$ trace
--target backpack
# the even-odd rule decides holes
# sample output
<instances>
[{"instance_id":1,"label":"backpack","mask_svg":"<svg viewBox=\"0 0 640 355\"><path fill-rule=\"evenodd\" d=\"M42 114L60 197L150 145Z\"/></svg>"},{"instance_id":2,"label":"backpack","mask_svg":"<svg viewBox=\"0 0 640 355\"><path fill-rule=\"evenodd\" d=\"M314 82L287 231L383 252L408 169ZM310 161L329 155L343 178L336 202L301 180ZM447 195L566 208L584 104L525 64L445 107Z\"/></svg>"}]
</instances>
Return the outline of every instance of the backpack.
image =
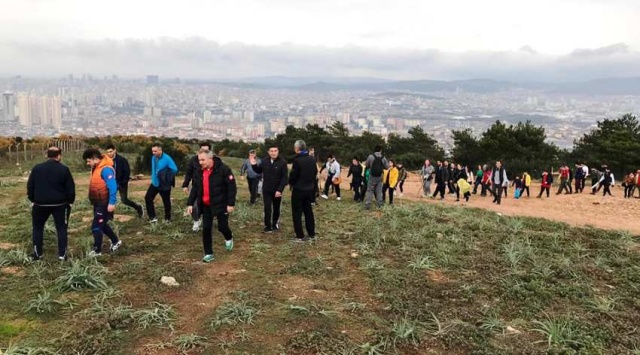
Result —
<instances>
[{"instance_id":1,"label":"backpack","mask_svg":"<svg viewBox=\"0 0 640 355\"><path fill-rule=\"evenodd\" d=\"M383 173L384 168L382 158L374 155L374 160L371 166L370 172L370 176L375 177L381 177Z\"/></svg>"}]
</instances>

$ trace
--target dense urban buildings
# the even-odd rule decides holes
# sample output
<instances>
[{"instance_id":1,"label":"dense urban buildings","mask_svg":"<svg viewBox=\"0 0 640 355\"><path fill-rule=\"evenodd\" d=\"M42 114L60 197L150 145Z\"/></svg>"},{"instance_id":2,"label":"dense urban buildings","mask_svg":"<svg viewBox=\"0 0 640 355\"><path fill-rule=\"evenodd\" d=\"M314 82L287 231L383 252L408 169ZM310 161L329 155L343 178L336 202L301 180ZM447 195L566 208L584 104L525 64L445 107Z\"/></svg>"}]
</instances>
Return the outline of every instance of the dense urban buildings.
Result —
<instances>
[{"instance_id":1,"label":"dense urban buildings","mask_svg":"<svg viewBox=\"0 0 640 355\"><path fill-rule=\"evenodd\" d=\"M452 90L421 92L405 90L374 90L324 87L268 88L242 84L183 82L179 79L165 81L154 74L138 80L121 79L116 76L97 79L87 74L80 78L70 75L62 79L43 80L20 78L0 79L2 95L1 131L3 136L72 135L159 135L216 140L223 139L257 141L284 131L287 125L302 126L313 123L323 127L340 120L354 134L368 131L386 136L392 133L404 135L410 127L421 126L447 147L451 140L451 130L469 128L479 134L497 120L513 123L529 120L546 128L549 140L561 146L570 146L575 138L590 130L598 120L640 110L640 95L624 95L566 94L533 88L512 88L487 92L470 91L460 87Z\"/></svg>"}]
</instances>

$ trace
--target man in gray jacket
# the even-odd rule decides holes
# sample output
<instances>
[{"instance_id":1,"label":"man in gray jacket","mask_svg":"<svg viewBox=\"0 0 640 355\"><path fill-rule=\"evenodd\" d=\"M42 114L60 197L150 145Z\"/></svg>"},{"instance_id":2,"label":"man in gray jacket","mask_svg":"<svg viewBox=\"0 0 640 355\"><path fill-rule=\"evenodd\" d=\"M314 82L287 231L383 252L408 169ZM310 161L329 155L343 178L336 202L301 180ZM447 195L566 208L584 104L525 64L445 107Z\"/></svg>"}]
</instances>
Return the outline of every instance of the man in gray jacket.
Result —
<instances>
[{"instance_id":1,"label":"man in gray jacket","mask_svg":"<svg viewBox=\"0 0 640 355\"><path fill-rule=\"evenodd\" d=\"M430 160L427 159L421 169L420 173L422 177L423 187L422 196L425 197L429 196L431 193L431 187L433 176L435 172L435 168L431 165Z\"/></svg>"},{"instance_id":2,"label":"man in gray jacket","mask_svg":"<svg viewBox=\"0 0 640 355\"><path fill-rule=\"evenodd\" d=\"M256 201L258 192L258 186L262 175L254 171L251 165L250 161L253 157L254 161L256 158L256 151L252 149L249 152L249 156L247 160L246 158L240 170L240 174L243 178L246 171L249 193L250 191L250 204L254 205ZM258 164L260 164L262 160L257 160Z\"/></svg>"},{"instance_id":3,"label":"man in gray jacket","mask_svg":"<svg viewBox=\"0 0 640 355\"><path fill-rule=\"evenodd\" d=\"M490 181L492 185L492 189L494 194L494 198L493 203L501 204L501 199L503 191L503 186L508 180L507 174L505 169L502 165L502 161L497 161L495 166L492 171L490 178Z\"/></svg>"},{"instance_id":4,"label":"man in gray jacket","mask_svg":"<svg viewBox=\"0 0 640 355\"><path fill-rule=\"evenodd\" d=\"M369 156L366 161L365 164L366 169L369 169L369 177L365 201L365 209L369 210L370 208L372 197L375 192L377 205L380 208L383 204L382 190L383 186L382 178L384 170L389 168L388 160L382 155L382 147L376 144L374 153Z\"/></svg>"}]
</instances>

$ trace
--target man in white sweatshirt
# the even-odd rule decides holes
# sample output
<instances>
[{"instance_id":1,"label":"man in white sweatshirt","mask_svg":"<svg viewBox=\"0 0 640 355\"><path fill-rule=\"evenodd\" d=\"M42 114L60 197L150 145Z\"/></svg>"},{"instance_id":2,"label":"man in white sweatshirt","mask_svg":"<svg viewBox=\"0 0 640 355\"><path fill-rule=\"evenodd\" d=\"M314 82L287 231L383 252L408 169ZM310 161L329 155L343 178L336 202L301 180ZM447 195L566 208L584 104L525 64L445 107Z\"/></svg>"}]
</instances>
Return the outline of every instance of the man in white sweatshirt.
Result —
<instances>
[{"instance_id":1,"label":"man in white sweatshirt","mask_svg":"<svg viewBox=\"0 0 640 355\"><path fill-rule=\"evenodd\" d=\"M321 197L324 199L328 199L329 189L332 183L334 186L336 195L339 202L341 200L340 187L340 177L341 169L340 165L337 161L333 155L329 155L326 163L327 177L323 193Z\"/></svg>"}]
</instances>

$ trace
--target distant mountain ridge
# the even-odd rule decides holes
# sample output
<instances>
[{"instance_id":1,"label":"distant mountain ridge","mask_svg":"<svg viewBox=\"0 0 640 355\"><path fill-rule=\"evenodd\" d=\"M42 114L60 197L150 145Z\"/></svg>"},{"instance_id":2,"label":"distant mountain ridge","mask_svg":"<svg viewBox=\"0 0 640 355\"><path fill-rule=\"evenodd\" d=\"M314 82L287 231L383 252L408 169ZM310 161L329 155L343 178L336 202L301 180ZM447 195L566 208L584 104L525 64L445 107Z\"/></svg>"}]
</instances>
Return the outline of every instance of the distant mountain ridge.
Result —
<instances>
[{"instance_id":1,"label":"distant mountain ridge","mask_svg":"<svg viewBox=\"0 0 640 355\"><path fill-rule=\"evenodd\" d=\"M465 92L480 93L491 93L521 89L536 90L559 94L594 95L640 95L640 77L618 78L604 78L580 82L562 83L522 83L484 79L459 80L451 81L429 80L401 81L394 81L372 78L359 78L355 77L343 78L283 77L262 77L260 78L248 78L224 81L215 81L219 84L236 87L263 89L289 89L315 91L338 91L342 90L384 92L394 91L403 92L453 92L459 90Z\"/></svg>"}]
</instances>

